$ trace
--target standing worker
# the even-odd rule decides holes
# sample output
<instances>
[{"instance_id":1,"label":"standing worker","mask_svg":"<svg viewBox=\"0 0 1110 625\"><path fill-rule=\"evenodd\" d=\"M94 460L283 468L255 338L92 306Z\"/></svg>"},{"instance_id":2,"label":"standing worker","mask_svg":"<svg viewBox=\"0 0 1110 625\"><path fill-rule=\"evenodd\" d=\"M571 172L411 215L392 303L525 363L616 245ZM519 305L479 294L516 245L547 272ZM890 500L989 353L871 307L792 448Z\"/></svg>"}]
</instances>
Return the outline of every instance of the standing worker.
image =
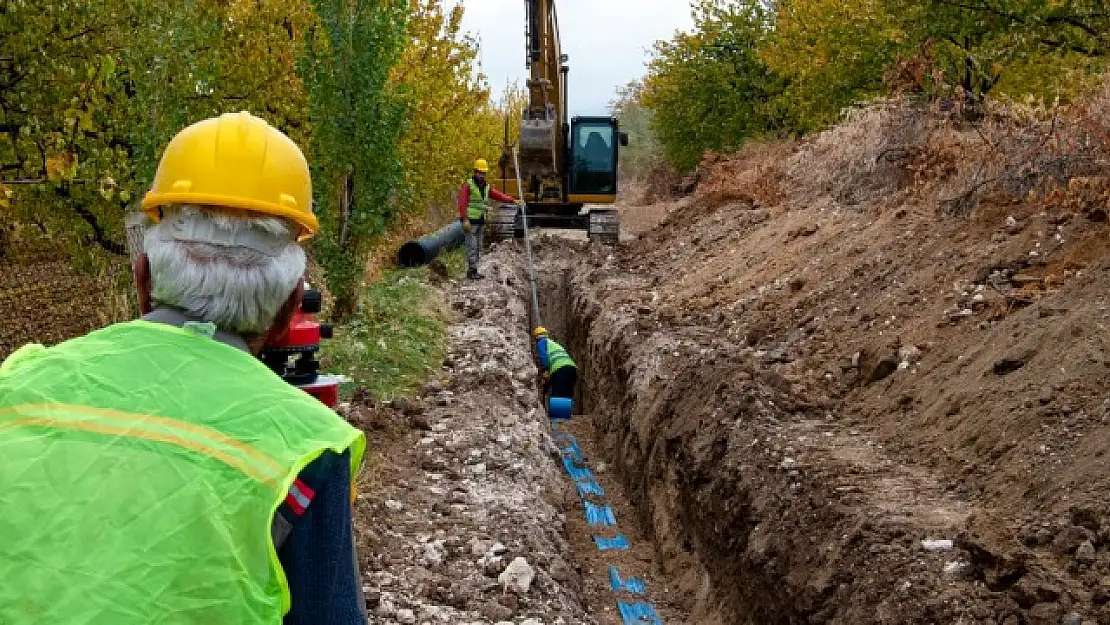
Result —
<instances>
[{"instance_id":1,"label":"standing worker","mask_svg":"<svg viewBox=\"0 0 1110 625\"><path fill-rule=\"evenodd\" d=\"M483 278L478 269L483 241L483 236L488 199L508 204L516 204L515 199L492 188L485 179L489 169L487 162L479 157L475 163L473 176L460 187L458 208L461 222L464 229L467 252L468 272L467 277L472 280Z\"/></svg>"},{"instance_id":2,"label":"standing worker","mask_svg":"<svg viewBox=\"0 0 1110 625\"><path fill-rule=\"evenodd\" d=\"M549 398L562 398L573 400L575 387L577 379L577 365L571 358L564 347L550 338L545 327L537 327L533 332L533 336L536 342L536 350L544 382L544 402L545 406L549 405Z\"/></svg>"},{"instance_id":3,"label":"standing worker","mask_svg":"<svg viewBox=\"0 0 1110 625\"><path fill-rule=\"evenodd\" d=\"M282 335L301 303L306 257L298 242L317 234L308 164L297 144L262 120L242 112L204 120L181 131L168 145L142 207L152 221L134 268L142 319L113 325L51 347L25 345L0 365L0 477L7 488L6 507L0 523L0 622L12 625L47 623L224 623L365 625L367 619L353 538L352 518L353 482L365 450L365 436L309 394L286 383L255 357L264 344Z\"/></svg>"}]
</instances>

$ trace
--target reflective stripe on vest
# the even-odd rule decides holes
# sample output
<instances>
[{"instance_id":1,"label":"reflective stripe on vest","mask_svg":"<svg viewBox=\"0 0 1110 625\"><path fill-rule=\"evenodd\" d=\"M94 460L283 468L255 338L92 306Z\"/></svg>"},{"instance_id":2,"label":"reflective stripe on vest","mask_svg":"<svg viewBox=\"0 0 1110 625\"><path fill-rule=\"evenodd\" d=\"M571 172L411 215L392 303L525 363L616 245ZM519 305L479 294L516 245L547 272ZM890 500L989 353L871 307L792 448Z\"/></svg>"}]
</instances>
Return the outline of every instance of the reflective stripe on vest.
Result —
<instances>
[{"instance_id":1,"label":"reflective stripe on vest","mask_svg":"<svg viewBox=\"0 0 1110 625\"><path fill-rule=\"evenodd\" d=\"M546 339L548 363L548 372L553 373L561 369L569 366L573 367L577 365L569 356L566 350L561 345L550 339Z\"/></svg>"},{"instance_id":2,"label":"reflective stripe on vest","mask_svg":"<svg viewBox=\"0 0 1110 625\"><path fill-rule=\"evenodd\" d=\"M0 366L0 475L11 503L0 517L0 532L20 538L0 543L0 623L18 625L72 621L121 624L260 623L279 625L290 604L288 586L271 539L275 509L292 493L311 499L312 493L291 490L300 471L323 452L351 450L353 478L366 448L364 436L308 394L287 384L248 353L170 326L137 321L109 327L48 349L38 345L24 346Z\"/></svg>"},{"instance_id":3,"label":"reflective stripe on vest","mask_svg":"<svg viewBox=\"0 0 1110 625\"><path fill-rule=\"evenodd\" d=\"M484 219L487 207L487 202L491 188L489 184L486 184L484 194L472 176L468 181L470 191L468 207L468 219L473 220Z\"/></svg>"}]
</instances>

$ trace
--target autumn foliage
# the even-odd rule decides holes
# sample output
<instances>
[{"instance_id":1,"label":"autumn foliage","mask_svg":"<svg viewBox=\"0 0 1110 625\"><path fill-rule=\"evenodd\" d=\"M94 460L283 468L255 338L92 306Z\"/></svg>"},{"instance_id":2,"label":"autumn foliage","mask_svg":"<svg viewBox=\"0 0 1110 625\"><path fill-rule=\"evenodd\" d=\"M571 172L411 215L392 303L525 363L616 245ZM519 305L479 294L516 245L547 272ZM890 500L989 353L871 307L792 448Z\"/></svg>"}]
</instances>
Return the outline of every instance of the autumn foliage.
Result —
<instances>
[{"instance_id":1,"label":"autumn foliage","mask_svg":"<svg viewBox=\"0 0 1110 625\"><path fill-rule=\"evenodd\" d=\"M831 126L849 107L899 92L913 97L947 99L972 117L983 114L986 100L1024 102L1067 102L1096 86L1110 52L1110 16L1101 0L780 0L770 3L753 0L693 0L694 29L657 43L637 101L651 111L651 129L672 165L681 170L693 170L706 151L733 151L754 138L804 135Z\"/></svg>"},{"instance_id":2,"label":"autumn foliage","mask_svg":"<svg viewBox=\"0 0 1110 625\"><path fill-rule=\"evenodd\" d=\"M448 10L442 0L272 0L98 1L12 0L0 5L0 251L15 230L30 228L68 246L76 256L97 248L101 259L126 259L123 219L149 186L162 149L177 131L194 121L227 112L250 110L290 135L307 153L313 166L316 203L326 230L313 246L347 312L357 307L361 266L377 239L397 218L450 202L450 191L477 154L495 159L504 138L503 112L477 68L477 44L461 30L462 4Z\"/></svg>"}]
</instances>

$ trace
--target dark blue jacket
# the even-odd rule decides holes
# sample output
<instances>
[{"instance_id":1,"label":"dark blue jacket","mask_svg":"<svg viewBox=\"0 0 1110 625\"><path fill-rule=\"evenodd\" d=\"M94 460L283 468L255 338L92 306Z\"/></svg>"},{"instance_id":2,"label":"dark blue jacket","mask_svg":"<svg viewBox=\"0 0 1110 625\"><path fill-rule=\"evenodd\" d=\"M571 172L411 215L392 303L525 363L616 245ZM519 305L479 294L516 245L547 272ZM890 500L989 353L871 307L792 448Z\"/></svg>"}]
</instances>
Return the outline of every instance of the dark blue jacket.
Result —
<instances>
[{"instance_id":1,"label":"dark blue jacket","mask_svg":"<svg viewBox=\"0 0 1110 625\"><path fill-rule=\"evenodd\" d=\"M327 452L302 471L298 480L312 489L315 495L300 517L287 501L279 507L278 515L292 525L291 532L278 551L279 558L287 576L292 598L291 610L284 620L284 625L365 625L367 618L354 541L349 470L349 451L341 455Z\"/></svg>"}]
</instances>

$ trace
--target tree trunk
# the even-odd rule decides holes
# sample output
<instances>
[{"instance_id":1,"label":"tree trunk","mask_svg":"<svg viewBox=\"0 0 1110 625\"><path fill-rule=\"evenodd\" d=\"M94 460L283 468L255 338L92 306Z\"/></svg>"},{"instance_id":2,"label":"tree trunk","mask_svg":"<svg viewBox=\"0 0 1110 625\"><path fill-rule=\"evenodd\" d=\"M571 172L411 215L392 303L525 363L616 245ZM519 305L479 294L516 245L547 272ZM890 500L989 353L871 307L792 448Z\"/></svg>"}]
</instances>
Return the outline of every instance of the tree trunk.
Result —
<instances>
[{"instance_id":1,"label":"tree trunk","mask_svg":"<svg viewBox=\"0 0 1110 625\"><path fill-rule=\"evenodd\" d=\"M339 219L339 230L337 242L340 249L346 249L349 231L351 202L353 198L353 176L350 174L346 174L342 181L339 206L340 210Z\"/></svg>"}]
</instances>

